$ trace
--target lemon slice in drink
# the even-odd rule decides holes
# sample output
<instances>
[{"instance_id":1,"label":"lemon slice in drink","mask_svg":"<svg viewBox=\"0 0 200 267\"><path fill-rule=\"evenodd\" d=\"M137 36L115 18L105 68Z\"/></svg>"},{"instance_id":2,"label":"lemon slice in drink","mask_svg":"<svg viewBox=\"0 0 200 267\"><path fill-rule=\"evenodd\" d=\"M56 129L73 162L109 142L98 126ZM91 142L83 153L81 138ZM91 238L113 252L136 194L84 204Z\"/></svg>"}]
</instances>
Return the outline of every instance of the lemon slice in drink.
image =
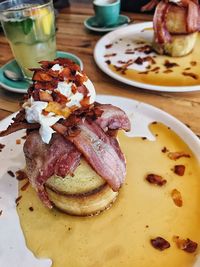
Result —
<instances>
[{"instance_id":1,"label":"lemon slice in drink","mask_svg":"<svg viewBox=\"0 0 200 267\"><path fill-rule=\"evenodd\" d=\"M51 32L51 30L53 22L54 16L53 17L53 12L52 12L47 8L40 8L42 9L37 9L37 11L35 15L36 15L36 22L38 27L42 27L43 31L46 34L44 35L49 35Z\"/></svg>"}]
</instances>

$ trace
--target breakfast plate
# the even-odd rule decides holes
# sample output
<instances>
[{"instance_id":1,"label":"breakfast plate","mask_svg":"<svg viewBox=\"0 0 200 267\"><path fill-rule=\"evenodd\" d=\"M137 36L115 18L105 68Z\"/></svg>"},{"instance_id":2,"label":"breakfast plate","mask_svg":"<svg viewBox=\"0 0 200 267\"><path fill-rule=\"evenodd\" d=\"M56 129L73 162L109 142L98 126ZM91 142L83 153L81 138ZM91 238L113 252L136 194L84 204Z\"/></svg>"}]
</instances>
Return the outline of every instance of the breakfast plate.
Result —
<instances>
[{"instance_id":1,"label":"breakfast plate","mask_svg":"<svg viewBox=\"0 0 200 267\"><path fill-rule=\"evenodd\" d=\"M176 235L194 240L200 244L200 233L199 229L200 217L199 201L200 189L200 140L189 128L175 118L163 111L147 104L129 99L119 97L99 95L96 100L101 103L111 103L125 110L131 120L132 128L131 132L125 135L120 135L119 140L127 159L127 179L117 200L111 208L94 217L75 217L63 214L57 211L50 211L43 207L32 192L30 186L24 192L19 188L18 194L18 183L13 174L25 165L23 153L24 131L20 131L0 139L1 146L0 159L1 164L0 173L0 233L1 237L0 246L1 255L0 260L0 265L9 267L13 266L22 267L32 266L37 267L50 267L53 259L53 266L58 267L72 266L76 267L103 266L117 266L116 261L124 267L131 266L134 261L134 266L143 267L178 266L199 267L198 252L188 253L177 248L174 243L172 237ZM167 184L162 188L156 187L145 182L143 176L147 170L159 172L167 177ZM151 246L149 240L156 235L163 236L171 243L171 247L165 251L158 251ZM170 193L175 187L182 192L183 206L177 207L171 198ZM178 151L189 153L189 157L182 158L175 161L168 159L166 151ZM185 175L181 177L173 174L172 167L176 164L183 164L187 167ZM0 122L0 130L5 129L10 123L14 114Z\"/></svg>"},{"instance_id":2,"label":"breakfast plate","mask_svg":"<svg viewBox=\"0 0 200 267\"><path fill-rule=\"evenodd\" d=\"M144 22L146 23L141 23L130 25L122 29L118 29L103 36L97 43L94 50L94 58L99 68L109 76L123 83L144 89L165 92L188 92L200 90L200 77L199 73L200 63L200 58L198 50L200 43L200 33L197 42L193 52L188 55L183 57L176 58L156 54L152 49L153 29L152 22Z\"/></svg>"},{"instance_id":3,"label":"breakfast plate","mask_svg":"<svg viewBox=\"0 0 200 267\"><path fill-rule=\"evenodd\" d=\"M3 75L3 71L6 70L10 70L17 73L21 73L21 71L16 61L14 59L3 65L0 69L0 86L6 90L17 93L22 93L22 94L26 93L27 90L30 84L29 82L25 81L16 81L18 82L12 81L10 80ZM56 57L59 57L68 58L72 60L76 63L83 69L83 63L80 58L75 55L71 53L61 51L57 51L56 53Z\"/></svg>"},{"instance_id":4,"label":"breakfast plate","mask_svg":"<svg viewBox=\"0 0 200 267\"><path fill-rule=\"evenodd\" d=\"M95 16L90 17L88 18L84 21L84 25L87 29L98 32L109 32L118 29L118 28L126 26L130 22L130 18L124 15L120 15L116 24L112 26L103 27L99 27L96 22Z\"/></svg>"}]
</instances>

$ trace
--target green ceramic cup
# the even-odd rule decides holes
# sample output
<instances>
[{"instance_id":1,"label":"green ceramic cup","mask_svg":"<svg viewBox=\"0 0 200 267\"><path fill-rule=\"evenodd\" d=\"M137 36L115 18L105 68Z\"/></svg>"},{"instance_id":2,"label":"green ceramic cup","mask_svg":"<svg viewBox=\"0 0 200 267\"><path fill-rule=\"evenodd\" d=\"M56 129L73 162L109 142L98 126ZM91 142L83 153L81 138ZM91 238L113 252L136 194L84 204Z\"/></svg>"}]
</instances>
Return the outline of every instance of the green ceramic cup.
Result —
<instances>
[{"instance_id":1,"label":"green ceramic cup","mask_svg":"<svg viewBox=\"0 0 200 267\"><path fill-rule=\"evenodd\" d=\"M118 20L120 12L120 0L95 0L94 2L93 0L93 5L95 13L95 18L96 22L99 27L105 27L112 26L116 24Z\"/></svg>"}]
</instances>

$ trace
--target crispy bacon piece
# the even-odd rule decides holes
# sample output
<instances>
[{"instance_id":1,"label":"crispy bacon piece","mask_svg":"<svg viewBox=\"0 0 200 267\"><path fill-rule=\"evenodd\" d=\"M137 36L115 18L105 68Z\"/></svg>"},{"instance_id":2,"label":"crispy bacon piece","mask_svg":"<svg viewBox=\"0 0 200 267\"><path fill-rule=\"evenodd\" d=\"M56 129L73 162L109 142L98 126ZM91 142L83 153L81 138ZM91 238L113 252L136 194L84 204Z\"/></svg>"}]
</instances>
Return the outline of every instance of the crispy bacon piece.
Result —
<instances>
[{"instance_id":1,"label":"crispy bacon piece","mask_svg":"<svg viewBox=\"0 0 200 267\"><path fill-rule=\"evenodd\" d=\"M51 75L50 76L46 70L38 69L39 70L35 70L32 78L33 81L46 82L51 82L53 78Z\"/></svg>"},{"instance_id":2,"label":"crispy bacon piece","mask_svg":"<svg viewBox=\"0 0 200 267\"><path fill-rule=\"evenodd\" d=\"M21 191L25 191L28 187L30 183L29 182L28 180L20 189Z\"/></svg>"},{"instance_id":3,"label":"crispy bacon piece","mask_svg":"<svg viewBox=\"0 0 200 267\"><path fill-rule=\"evenodd\" d=\"M154 185L162 186L166 184L167 180L165 180L162 176L155 174L148 174L145 179L151 184L156 184Z\"/></svg>"},{"instance_id":4,"label":"crispy bacon piece","mask_svg":"<svg viewBox=\"0 0 200 267\"><path fill-rule=\"evenodd\" d=\"M53 80L53 79L49 82L39 82L38 80L38 82L34 84L34 89L33 94L28 94L30 95L29 96L33 95L31 96L33 97L35 101L39 100L36 94L34 93L38 91L39 93L39 90L47 90L52 91L57 88L58 82L58 80Z\"/></svg>"},{"instance_id":5,"label":"crispy bacon piece","mask_svg":"<svg viewBox=\"0 0 200 267\"><path fill-rule=\"evenodd\" d=\"M198 244L197 243L193 241L188 238L186 239L182 239L178 236L174 236L173 239L173 240L176 244L178 248L183 250L189 253L194 253L196 250L198 246Z\"/></svg>"},{"instance_id":6,"label":"crispy bacon piece","mask_svg":"<svg viewBox=\"0 0 200 267\"><path fill-rule=\"evenodd\" d=\"M198 31L198 18L200 14L199 11L198 0L183 0L176 4L184 7L187 8L187 27L187 32L190 33L197 31Z\"/></svg>"},{"instance_id":7,"label":"crispy bacon piece","mask_svg":"<svg viewBox=\"0 0 200 267\"><path fill-rule=\"evenodd\" d=\"M43 203L50 208L52 207L45 190L44 185L48 178L55 174L59 176L64 177L69 173L73 173L77 166L79 165L81 153L77 150L73 144L58 134L54 134L51 140L50 144L44 144L40 136L38 131L34 131L29 134L24 145L24 153L26 157L27 173L29 180L32 185L36 190Z\"/></svg>"},{"instance_id":8,"label":"crispy bacon piece","mask_svg":"<svg viewBox=\"0 0 200 267\"><path fill-rule=\"evenodd\" d=\"M8 126L9 127L5 130L0 132L0 137L2 137L10 134L17 131L24 129L37 129L41 126L37 123L31 123L33 124L22 122L15 122Z\"/></svg>"},{"instance_id":9,"label":"crispy bacon piece","mask_svg":"<svg viewBox=\"0 0 200 267\"><path fill-rule=\"evenodd\" d=\"M112 47L113 45L114 44L110 43L104 46L106 47L104 48L108 49Z\"/></svg>"},{"instance_id":10,"label":"crispy bacon piece","mask_svg":"<svg viewBox=\"0 0 200 267\"><path fill-rule=\"evenodd\" d=\"M17 171L16 172L16 179L19 181L23 180L28 178L26 173L24 171L20 170L19 170Z\"/></svg>"},{"instance_id":11,"label":"crispy bacon piece","mask_svg":"<svg viewBox=\"0 0 200 267\"><path fill-rule=\"evenodd\" d=\"M173 189L171 193L171 196L176 206L181 207L182 207L183 203L182 197L180 191L176 190L178 189Z\"/></svg>"},{"instance_id":12,"label":"crispy bacon piece","mask_svg":"<svg viewBox=\"0 0 200 267\"><path fill-rule=\"evenodd\" d=\"M7 172L11 177L15 177L15 174L10 170L7 171Z\"/></svg>"},{"instance_id":13,"label":"crispy bacon piece","mask_svg":"<svg viewBox=\"0 0 200 267\"><path fill-rule=\"evenodd\" d=\"M131 125L130 126L130 121L127 116L125 112L119 108L110 104L101 104L96 106L102 112L101 116L100 116L96 119L96 123L105 131L109 130L107 129L116 130L123 129L126 131L130 131Z\"/></svg>"},{"instance_id":14,"label":"crispy bacon piece","mask_svg":"<svg viewBox=\"0 0 200 267\"><path fill-rule=\"evenodd\" d=\"M39 91L39 95L40 101L48 102L52 102L53 100L52 96L50 96L52 95L45 91L40 90L42 91Z\"/></svg>"},{"instance_id":15,"label":"crispy bacon piece","mask_svg":"<svg viewBox=\"0 0 200 267\"><path fill-rule=\"evenodd\" d=\"M59 81L63 81L66 80L67 82L74 79L74 76L71 71L69 67L67 67L63 68L63 69L59 75Z\"/></svg>"},{"instance_id":16,"label":"crispy bacon piece","mask_svg":"<svg viewBox=\"0 0 200 267\"><path fill-rule=\"evenodd\" d=\"M71 60L67 58L57 58L53 61L42 61L38 62L40 63L42 68L46 70L49 69L51 69L55 64L59 64L63 66L64 67L69 67L71 70L76 71L80 71L80 67L76 63Z\"/></svg>"},{"instance_id":17,"label":"crispy bacon piece","mask_svg":"<svg viewBox=\"0 0 200 267\"><path fill-rule=\"evenodd\" d=\"M16 143L17 145L21 144L21 140L20 139L16 139Z\"/></svg>"},{"instance_id":18,"label":"crispy bacon piece","mask_svg":"<svg viewBox=\"0 0 200 267\"><path fill-rule=\"evenodd\" d=\"M169 151L168 156L171 160L178 160L178 159L183 157L188 158L192 157L187 153L183 152L170 152Z\"/></svg>"},{"instance_id":19,"label":"crispy bacon piece","mask_svg":"<svg viewBox=\"0 0 200 267\"><path fill-rule=\"evenodd\" d=\"M18 206L20 201L22 197L21 195L15 199L16 206Z\"/></svg>"},{"instance_id":20,"label":"crispy bacon piece","mask_svg":"<svg viewBox=\"0 0 200 267\"><path fill-rule=\"evenodd\" d=\"M0 143L0 152L2 152L2 151L5 146L5 145Z\"/></svg>"},{"instance_id":21,"label":"crispy bacon piece","mask_svg":"<svg viewBox=\"0 0 200 267\"><path fill-rule=\"evenodd\" d=\"M79 131L76 135L72 136L67 136L67 128L56 123L53 128L55 130L66 137L67 139L71 141L87 160L89 163L101 177L105 179L114 191L118 191L124 180L126 172L126 167L124 155L121 151L117 140L112 137L108 137L102 129L94 122L88 122L85 120L80 122L77 126Z\"/></svg>"},{"instance_id":22,"label":"crispy bacon piece","mask_svg":"<svg viewBox=\"0 0 200 267\"><path fill-rule=\"evenodd\" d=\"M154 248L159 250L162 251L170 247L170 243L168 241L161 237L157 237L155 238L150 240L151 244Z\"/></svg>"},{"instance_id":23,"label":"crispy bacon piece","mask_svg":"<svg viewBox=\"0 0 200 267\"><path fill-rule=\"evenodd\" d=\"M115 141L115 146L113 146L114 142L111 143L110 139L98 125L94 122L89 124L86 120L78 125L78 129L80 129L80 133L73 137L67 137L77 148L85 157L90 164L96 171L101 177L105 179L114 191L118 191L123 182L125 177L126 171L125 161L121 159L123 156L118 144Z\"/></svg>"},{"instance_id":24,"label":"crispy bacon piece","mask_svg":"<svg viewBox=\"0 0 200 267\"><path fill-rule=\"evenodd\" d=\"M22 129L37 129L41 126L37 123L29 124L25 119L25 111L26 110L22 109L17 114L15 118L12 119L13 121L8 127L6 130L0 132L0 137L2 137L10 134L14 132L18 131Z\"/></svg>"},{"instance_id":25,"label":"crispy bacon piece","mask_svg":"<svg viewBox=\"0 0 200 267\"><path fill-rule=\"evenodd\" d=\"M169 4L163 1L161 1L157 6L153 19L153 25L155 37L155 41L158 43L163 44L167 42L171 42L171 37L166 27L166 17L169 10L170 6Z\"/></svg>"},{"instance_id":26,"label":"crispy bacon piece","mask_svg":"<svg viewBox=\"0 0 200 267\"><path fill-rule=\"evenodd\" d=\"M174 168L174 173L180 176L183 176L185 172L185 165L175 165Z\"/></svg>"}]
</instances>

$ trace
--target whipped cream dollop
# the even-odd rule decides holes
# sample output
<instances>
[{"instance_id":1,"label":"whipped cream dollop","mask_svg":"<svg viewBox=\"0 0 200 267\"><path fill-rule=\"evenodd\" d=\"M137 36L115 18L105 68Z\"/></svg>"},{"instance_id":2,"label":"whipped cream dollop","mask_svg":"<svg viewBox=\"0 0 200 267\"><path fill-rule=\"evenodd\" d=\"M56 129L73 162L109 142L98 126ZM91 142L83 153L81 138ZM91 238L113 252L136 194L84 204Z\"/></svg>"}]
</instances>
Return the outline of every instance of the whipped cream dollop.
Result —
<instances>
[{"instance_id":1,"label":"whipped cream dollop","mask_svg":"<svg viewBox=\"0 0 200 267\"><path fill-rule=\"evenodd\" d=\"M50 127L53 125L59 120L62 118L64 118L63 116L59 116L52 112L48 113L47 115L43 115L43 111L48 105L48 103L47 102L39 101L33 101L35 100L31 97L28 101L24 103L23 107L25 110L26 115L26 119L28 123L38 123L41 125L39 131L41 137L43 141L43 142L48 144L50 141L53 133L56 132Z\"/></svg>"},{"instance_id":2,"label":"whipped cream dollop","mask_svg":"<svg viewBox=\"0 0 200 267\"><path fill-rule=\"evenodd\" d=\"M50 127L52 126L61 119L66 117L59 115L54 112L44 112L47 107L49 103L46 101L36 101L31 97L22 105L25 110L25 116L28 123L38 123L41 125L39 131L39 132L44 143L49 143L54 132L54 130ZM88 99L88 104L92 104L95 102L96 94L94 86L87 76L82 84L87 88L87 96L77 90L73 90L74 87L76 87L75 82L71 81L67 81L67 79L63 81L59 81L57 87L52 91L57 92L67 98L67 102L65 104L67 108L74 110L82 107L82 102L85 97L89 98ZM56 63L51 69L54 71L62 72L63 67ZM77 71L75 75L83 76L82 72ZM52 92L47 90L45 91L51 96Z\"/></svg>"}]
</instances>

